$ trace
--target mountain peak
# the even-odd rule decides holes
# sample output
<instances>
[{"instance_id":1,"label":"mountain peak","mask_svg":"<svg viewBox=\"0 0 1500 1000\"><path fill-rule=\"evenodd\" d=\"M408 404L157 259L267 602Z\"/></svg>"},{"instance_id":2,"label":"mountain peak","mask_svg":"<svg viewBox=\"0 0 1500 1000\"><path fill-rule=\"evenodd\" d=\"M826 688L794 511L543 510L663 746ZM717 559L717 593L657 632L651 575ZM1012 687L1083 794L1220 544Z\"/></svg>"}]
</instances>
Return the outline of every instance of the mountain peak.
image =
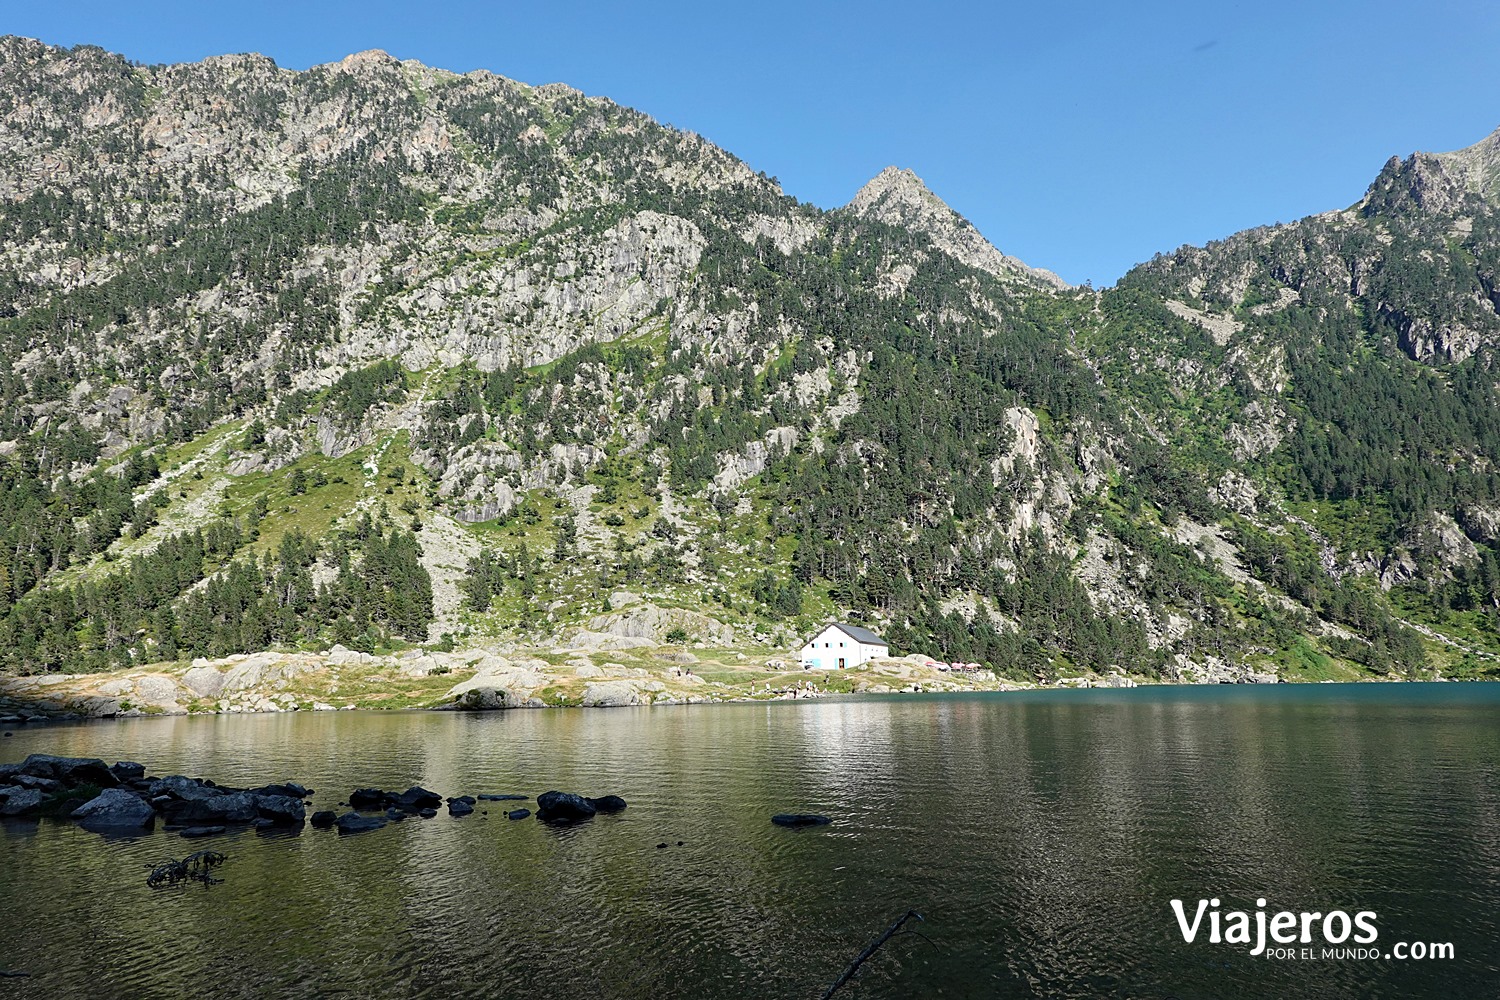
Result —
<instances>
[{"instance_id":1,"label":"mountain peak","mask_svg":"<svg viewBox=\"0 0 1500 1000\"><path fill-rule=\"evenodd\" d=\"M1469 214L1479 208L1480 202L1500 208L1500 128L1479 142L1458 150L1436 153L1416 152L1404 159L1392 156L1373 183L1359 207L1367 214L1415 209L1438 214Z\"/></svg>"},{"instance_id":2,"label":"mountain peak","mask_svg":"<svg viewBox=\"0 0 1500 1000\"><path fill-rule=\"evenodd\" d=\"M1005 280L1019 279L1053 289L1066 289L1069 285L1052 272L1032 267L999 251L969 222L933 193L914 171L892 165L886 167L862 187L845 207L846 211L858 216L924 233L937 247L963 263Z\"/></svg>"},{"instance_id":3,"label":"mountain peak","mask_svg":"<svg viewBox=\"0 0 1500 1000\"><path fill-rule=\"evenodd\" d=\"M885 168L863 186L846 207L863 217L880 217L889 213L889 208L895 208L919 211L924 208L952 213L951 208L933 193L917 174L911 170L892 165Z\"/></svg>"}]
</instances>

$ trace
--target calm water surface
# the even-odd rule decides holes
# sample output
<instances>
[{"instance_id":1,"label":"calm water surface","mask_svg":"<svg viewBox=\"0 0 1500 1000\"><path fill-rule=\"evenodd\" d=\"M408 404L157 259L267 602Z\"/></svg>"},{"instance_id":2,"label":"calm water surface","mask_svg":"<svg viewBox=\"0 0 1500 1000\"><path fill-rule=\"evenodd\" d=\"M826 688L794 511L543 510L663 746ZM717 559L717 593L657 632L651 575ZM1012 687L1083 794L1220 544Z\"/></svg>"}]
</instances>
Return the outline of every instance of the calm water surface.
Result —
<instances>
[{"instance_id":1,"label":"calm water surface","mask_svg":"<svg viewBox=\"0 0 1500 1000\"><path fill-rule=\"evenodd\" d=\"M839 997L1492 997L1500 992L1500 692L1494 684L1168 689L894 698L703 707L458 714L346 713L158 719L22 731L0 743L0 760L41 752L143 761L152 774L189 773L236 785L295 779L318 789L313 808L332 808L356 786L424 786L448 795L563 790L624 795L630 809L565 831L504 819L500 802L464 819L412 820L353 838L307 828L298 836L246 833L190 843L164 831L113 842L60 823L7 823L0 831L0 968L29 970L31 979L0 979L0 997L281 996L816 997L873 937L910 907L927 916L921 934L892 939ZM1232 946L1183 943L1167 901L1216 896L1230 908L1377 911L1380 943L1454 942L1455 961L1267 960ZM229 853L223 885L161 893L144 888L144 863L205 847ZM828 813L835 825L802 831L772 827L770 814L790 810Z\"/></svg>"}]
</instances>

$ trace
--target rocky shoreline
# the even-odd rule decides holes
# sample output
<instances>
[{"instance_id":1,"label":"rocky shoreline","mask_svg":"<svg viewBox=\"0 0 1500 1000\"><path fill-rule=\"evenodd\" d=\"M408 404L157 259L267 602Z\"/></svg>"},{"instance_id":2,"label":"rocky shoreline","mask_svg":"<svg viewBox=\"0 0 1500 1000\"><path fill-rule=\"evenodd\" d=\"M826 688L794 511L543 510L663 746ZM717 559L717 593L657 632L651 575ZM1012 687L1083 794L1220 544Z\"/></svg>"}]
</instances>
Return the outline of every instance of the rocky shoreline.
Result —
<instances>
[{"instance_id":1,"label":"rocky shoreline","mask_svg":"<svg viewBox=\"0 0 1500 1000\"><path fill-rule=\"evenodd\" d=\"M230 714L367 709L486 710L526 708L660 706L810 698L838 694L996 690L1014 690L1029 686L1004 682L987 670L963 675L938 672L919 657L873 661L851 671L799 671L768 650L691 650L679 647L656 647L603 653L576 649L430 651L417 649L381 657L336 646L325 652L264 652L97 674L0 676L0 727L34 721L196 714ZM1120 674L1085 683L1127 687L1136 683Z\"/></svg>"}]
</instances>

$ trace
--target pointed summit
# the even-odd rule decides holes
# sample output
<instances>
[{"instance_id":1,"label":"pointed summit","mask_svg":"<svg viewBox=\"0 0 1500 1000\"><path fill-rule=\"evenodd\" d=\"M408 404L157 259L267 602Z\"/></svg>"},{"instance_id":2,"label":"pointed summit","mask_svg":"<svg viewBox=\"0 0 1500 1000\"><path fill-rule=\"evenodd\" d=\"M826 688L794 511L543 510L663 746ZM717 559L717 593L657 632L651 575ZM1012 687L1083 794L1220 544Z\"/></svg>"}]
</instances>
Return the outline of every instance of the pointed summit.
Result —
<instances>
[{"instance_id":1,"label":"pointed summit","mask_svg":"<svg viewBox=\"0 0 1500 1000\"><path fill-rule=\"evenodd\" d=\"M1002 253L984 238L975 227L946 204L911 170L888 166L864 185L844 210L861 217L923 233L940 249L961 262L1006 280L1019 279L1048 288L1063 289L1069 287L1061 278L1046 270L1031 267Z\"/></svg>"}]
</instances>

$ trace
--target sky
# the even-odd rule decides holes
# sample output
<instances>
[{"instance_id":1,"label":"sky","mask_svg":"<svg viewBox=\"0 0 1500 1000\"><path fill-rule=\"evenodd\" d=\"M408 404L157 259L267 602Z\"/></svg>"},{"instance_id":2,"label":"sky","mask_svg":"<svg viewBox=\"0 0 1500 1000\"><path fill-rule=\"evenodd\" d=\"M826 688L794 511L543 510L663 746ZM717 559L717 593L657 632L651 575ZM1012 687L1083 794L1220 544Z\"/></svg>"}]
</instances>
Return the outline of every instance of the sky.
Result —
<instances>
[{"instance_id":1,"label":"sky","mask_svg":"<svg viewBox=\"0 0 1500 1000\"><path fill-rule=\"evenodd\" d=\"M60 45L95 44L145 63L191 61L226 52L258 52L296 70L371 48L458 72L481 68L531 84L561 81L704 136L780 181L788 194L826 208L841 205L887 164L909 168L1003 251L1077 283L1107 285L1152 254L1355 203L1390 156L1470 146L1500 126L1500 5L1491 0L1264 0L1236 3L1225 0L1079 0L897 3L762 0L754 4L473 0L253 3L226 0L38 3L0 0L0 31Z\"/></svg>"}]
</instances>

